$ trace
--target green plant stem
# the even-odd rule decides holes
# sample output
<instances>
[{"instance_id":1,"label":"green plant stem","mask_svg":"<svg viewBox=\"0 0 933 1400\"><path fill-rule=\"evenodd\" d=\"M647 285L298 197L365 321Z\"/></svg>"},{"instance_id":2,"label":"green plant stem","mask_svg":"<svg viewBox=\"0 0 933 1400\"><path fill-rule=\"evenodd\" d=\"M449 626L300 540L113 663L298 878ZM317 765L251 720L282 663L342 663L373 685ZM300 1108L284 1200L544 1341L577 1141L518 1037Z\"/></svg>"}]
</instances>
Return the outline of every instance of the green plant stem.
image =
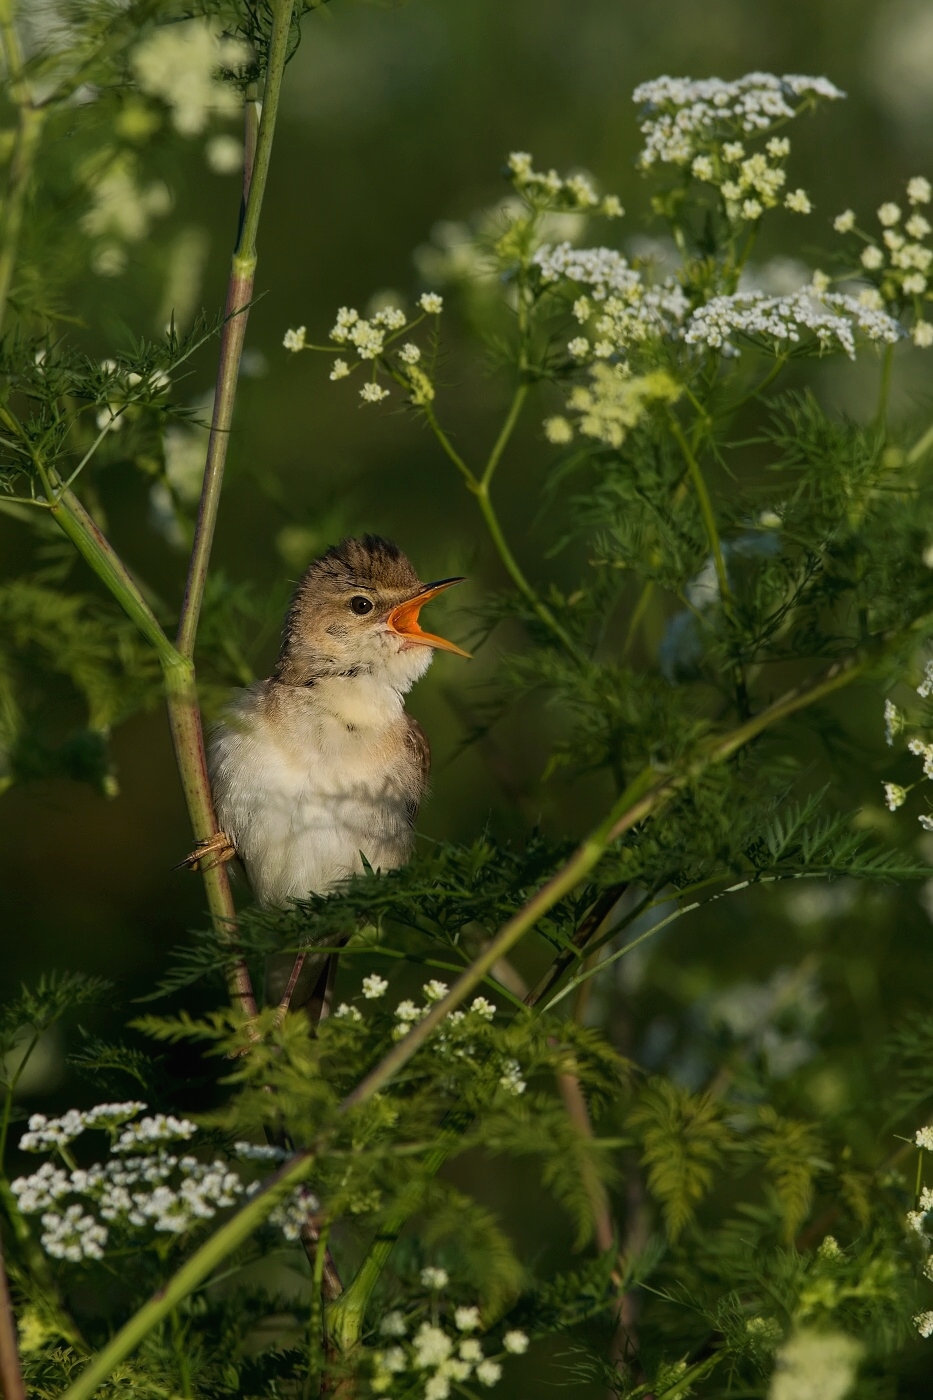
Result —
<instances>
[{"instance_id":1,"label":"green plant stem","mask_svg":"<svg viewBox=\"0 0 933 1400\"><path fill-rule=\"evenodd\" d=\"M244 169L244 200L239 234L232 259L221 342L211 429L197 522L177 640L178 649L184 656L192 657L215 530L243 346L257 263L257 232L266 187L295 0L274 0L272 30L268 54L261 116L255 140L255 154L249 153ZM247 143L249 147L255 111L254 103L246 102Z\"/></svg>"},{"instance_id":2,"label":"green plant stem","mask_svg":"<svg viewBox=\"0 0 933 1400\"><path fill-rule=\"evenodd\" d=\"M894 345L887 344L883 353L878 402L874 423L875 430L884 433L886 427L888 403L889 399L893 360Z\"/></svg>"},{"instance_id":3,"label":"green plant stem","mask_svg":"<svg viewBox=\"0 0 933 1400\"><path fill-rule=\"evenodd\" d=\"M23 222L30 180L38 151L45 119L45 112L34 104L24 69L22 54L15 28L15 12L13 0L0 0L0 38L7 70L9 90L19 110L19 121L12 158L0 231L0 333L2 333Z\"/></svg>"},{"instance_id":4,"label":"green plant stem","mask_svg":"<svg viewBox=\"0 0 933 1400\"><path fill-rule=\"evenodd\" d=\"M528 392L528 385L523 382L515 392L502 427L492 448L481 476L477 476L454 447L438 420L430 403L423 405L425 417L442 449L453 464L476 499L493 543L503 565L516 588L545 627L556 637L575 660L581 663L585 661L583 654L546 604L540 599L515 558L504 534L489 493L490 483L516 425Z\"/></svg>"},{"instance_id":5,"label":"green plant stem","mask_svg":"<svg viewBox=\"0 0 933 1400\"><path fill-rule=\"evenodd\" d=\"M4 1400L26 1400L26 1395L18 1351L16 1327L2 1249L0 1243L0 1386L3 1392Z\"/></svg>"},{"instance_id":6,"label":"green plant stem","mask_svg":"<svg viewBox=\"0 0 933 1400\"><path fill-rule=\"evenodd\" d=\"M697 756L679 770L658 781L655 770L648 768L638 777L559 871L508 921L441 1001L435 1003L425 1018L408 1032L342 1101L338 1111L342 1117L377 1095L424 1045L436 1028L529 930L597 864L612 841L659 810L708 766L724 761L771 726L842 688L863 671L865 660L857 655L835 664L820 679L798 685L752 719L708 743ZM98 1386L187 1295L200 1286L220 1263L252 1234L287 1191L306 1179L328 1138L324 1134L282 1167L259 1193L208 1239L178 1271L121 1329L63 1396L61 1400L88 1400Z\"/></svg>"},{"instance_id":7,"label":"green plant stem","mask_svg":"<svg viewBox=\"0 0 933 1400\"><path fill-rule=\"evenodd\" d=\"M672 433L680 448L696 493L714 562L723 609L731 618L733 602L724 562L718 528L708 490L701 469L677 419L672 415L670 420Z\"/></svg>"},{"instance_id":8,"label":"green plant stem","mask_svg":"<svg viewBox=\"0 0 933 1400\"><path fill-rule=\"evenodd\" d=\"M529 386L527 382L522 382L516 390L499 434L488 457L481 479L481 486L488 488L499 462L516 426L528 394Z\"/></svg>"},{"instance_id":9,"label":"green plant stem","mask_svg":"<svg viewBox=\"0 0 933 1400\"><path fill-rule=\"evenodd\" d=\"M208 840L216 829L204 748L193 661L181 655L165 634L135 580L77 497L69 490L58 490L39 460L37 463L52 515L83 557L155 649L162 669L170 723L181 782L195 837L199 841ZM225 866L210 862L202 873L210 912L221 935L232 945L235 911ZM246 964L234 954L228 974L228 986L231 998L248 1018L255 1017L257 1008Z\"/></svg>"},{"instance_id":10,"label":"green plant stem","mask_svg":"<svg viewBox=\"0 0 933 1400\"><path fill-rule=\"evenodd\" d=\"M480 510L494 545L505 568L516 588L542 623L557 638L572 657L581 664L586 660L583 654L546 604L542 602L521 569L508 544L489 495L488 488L481 482L474 490Z\"/></svg>"}]
</instances>

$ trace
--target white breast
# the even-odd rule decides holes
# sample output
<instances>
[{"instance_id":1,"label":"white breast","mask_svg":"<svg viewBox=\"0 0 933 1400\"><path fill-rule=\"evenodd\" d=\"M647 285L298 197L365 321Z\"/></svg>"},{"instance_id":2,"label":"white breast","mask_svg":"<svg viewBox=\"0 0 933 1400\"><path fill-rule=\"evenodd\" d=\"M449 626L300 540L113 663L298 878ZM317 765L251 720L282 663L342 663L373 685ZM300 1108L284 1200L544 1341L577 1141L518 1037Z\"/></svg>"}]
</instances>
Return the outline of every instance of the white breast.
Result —
<instances>
[{"instance_id":1,"label":"white breast","mask_svg":"<svg viewBox=\"0 0 933 1400\"><path fill-rule=\"evenodd\" d=\"M399 693L366 677L341 678L306 689L263 682L242 693L211 737L209 761L219 824L233 841L244 864L257 900L264 905L279 905L312 892L324 892L363 867L363 856L373 868L389 869L404 863L410 853L412 835L406 799L414 788L412 762L406 742L406 721Z\"/></svg>"}]
</instances>

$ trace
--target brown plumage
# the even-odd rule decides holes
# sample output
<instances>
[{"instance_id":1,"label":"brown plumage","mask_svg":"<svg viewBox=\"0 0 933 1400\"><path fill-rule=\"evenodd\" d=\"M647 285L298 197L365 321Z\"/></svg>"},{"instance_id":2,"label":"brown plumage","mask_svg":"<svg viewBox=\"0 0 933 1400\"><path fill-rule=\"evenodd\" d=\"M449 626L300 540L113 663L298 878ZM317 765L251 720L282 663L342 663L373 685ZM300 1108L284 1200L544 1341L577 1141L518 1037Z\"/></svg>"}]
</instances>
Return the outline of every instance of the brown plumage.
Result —
<instances>
[{"instance_id":1,"label":"brown plumage","mask_svg":"<svg viewBox=\"0 0 933 1400\"><path fill-rule=\"evenodd\" d=\"M219 825L242 861L259 903L278 906L313 891L325 892L367 863L376 868L388 869L407 861L413 837L412 826L429 780L430 752L426 736L404 708L403 697L429 665L434 649L461 649L420 628L417 615L424 603L458 579L423 585L406 556L393 543L376 536L345 540L309 566L296 589L286 616L281 650L272 676L239 694L210 738L209 760Z\"/></svg>"}]
</instances>

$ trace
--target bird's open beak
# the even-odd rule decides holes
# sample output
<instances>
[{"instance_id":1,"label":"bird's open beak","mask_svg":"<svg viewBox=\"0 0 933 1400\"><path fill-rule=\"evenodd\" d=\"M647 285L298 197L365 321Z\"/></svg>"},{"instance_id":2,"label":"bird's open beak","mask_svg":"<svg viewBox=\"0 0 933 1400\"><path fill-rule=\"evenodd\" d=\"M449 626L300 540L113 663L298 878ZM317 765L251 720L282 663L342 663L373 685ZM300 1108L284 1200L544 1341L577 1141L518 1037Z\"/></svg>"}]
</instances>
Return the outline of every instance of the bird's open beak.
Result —
<instances>
[{"instance_id":1,"label":"bird's open beak","mask_svg":"<svg viewBox=\"0 0 933 1400\"><path fill-rule=\"evenodd\" d=\"M459 576L425 585L416 595L393 608L387 619L388 628L411 642L449 651L455 654L471 659L471 654L450 641L421 629L418 619L421 608L430 600L448 588L465 580Z\"/></svg>"}]
</instances>

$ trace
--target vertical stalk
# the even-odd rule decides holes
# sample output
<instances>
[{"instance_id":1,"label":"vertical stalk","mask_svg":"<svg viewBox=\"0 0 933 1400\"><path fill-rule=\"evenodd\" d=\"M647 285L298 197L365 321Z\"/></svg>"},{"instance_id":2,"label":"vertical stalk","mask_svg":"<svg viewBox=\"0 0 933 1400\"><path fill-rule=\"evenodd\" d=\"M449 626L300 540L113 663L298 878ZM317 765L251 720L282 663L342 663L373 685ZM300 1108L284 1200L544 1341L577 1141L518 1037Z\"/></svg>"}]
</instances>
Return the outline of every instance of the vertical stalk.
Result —
<instances>
[{"instance_id":1,"label":"vertical stalk","mask_svg":"<svg viewBox=\"0 0 933 1400\"><path fill-rule=\"evenodd\" d=\"M0 0L0 35L10 92L19 110L19 122L13 152L0 233L0 334L2 332L24 215L30 179L38 150L45 118L44 110L35 106L25 74L21 49L15 27L14 0Z\"/></svg>"},{"instance_id":2,"label":"vertical stalk","mask_svg":"<svg viewBox=\"0 0 933 1400\"><path fill-rule=\"evenodd\" d=\"M0 1385L3 1391L4 1400L26 1400L26 1393L23 1381L17 1343L16 1327L1 1245L0 1247Z\"/></svg>"},{"instance_id":3,"label":"vertical stalk","mask_svg":"<svg viewBox=\"0 0 933 1400\"><path fill-rule=\"evenodd\" d=\"M257 231L267 181L294 4L294 0L275 0L261 117L255 134L255 106L249 101L246 107L247 153L244 168L244 196L239 234L232 259L215 391L214 408L197 524L177 639L178 650L186 657L192 657L217 517L241 359L257 261ZM255 139L255 154L248 149Z\"/></svg>"},{"instance_id":4,"label":"vertical stalk","mask_svg":"<svg viewBox=\"0 0 933 1400\"><path fill-rule=\"evenodd\" d=\"M731 618L733 601L724 562L717 524L708 490L702 472L677 420L671 416L671 431L681 450L696 493L714 562L724 612Z\"/></svg>"},{"instance_id":5,"label":"vertical stalk","mask_svg":"<svg viewBox=\"0 0 933 1400\"><path fill-rule=\"evenodd\" d=\"M252 91L248 93L245 108L245 151L243 196L239 231L230 269L220 349L212 421L198 516L176 642L176 660L165 671L169 720L180 774L196 841L208 841L218 830L209 781L193 659L195 642L218 513L238 378L257 261L257 231L268 174L295 0L276 0L267 62L263 105L257 128L257 105ZM235 908L226 869L223 863L204 861L203 877L210 910L216 925L229 939L235 922ZM255 1015L257 1008L246 965L238 959L230 974L230 993L248 1017Z\"/></svg>"}]
</instances>

